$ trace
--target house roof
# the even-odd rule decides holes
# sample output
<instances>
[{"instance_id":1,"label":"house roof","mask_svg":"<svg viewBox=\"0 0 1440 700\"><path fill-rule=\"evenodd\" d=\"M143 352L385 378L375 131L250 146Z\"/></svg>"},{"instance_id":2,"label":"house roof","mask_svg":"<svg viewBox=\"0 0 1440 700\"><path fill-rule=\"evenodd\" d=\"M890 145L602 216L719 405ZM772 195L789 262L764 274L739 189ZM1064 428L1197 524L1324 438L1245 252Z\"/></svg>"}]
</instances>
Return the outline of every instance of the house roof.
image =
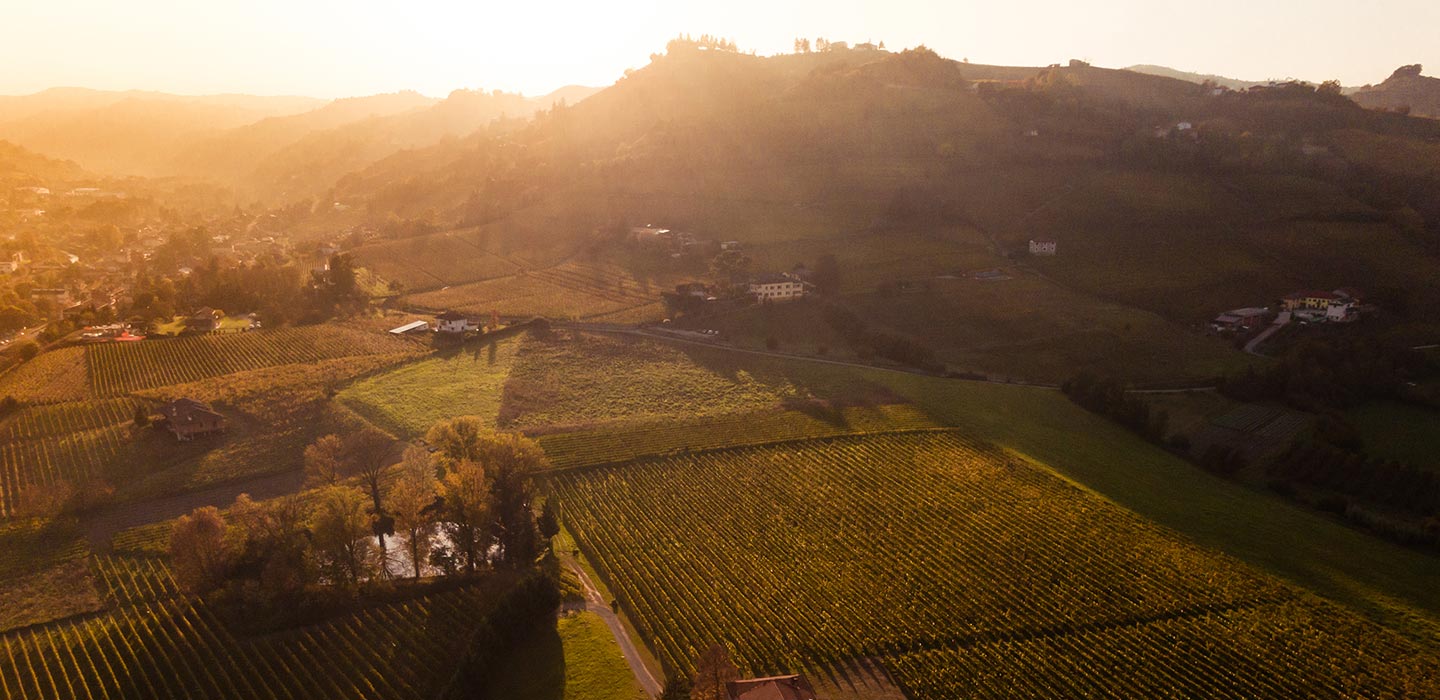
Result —
<instances>
[{"instance_id":1,"label":"house roof","mask_svg":"<svg viewBox=\"0 0 1440 700\"><path fill-rule=\"evenodd\" d=\"M159 411L172 423L177 425L189 423L201 418L210 417L224 419L222 415L212 409L208 404L189 398L180 398L162 406Z\"/></svg>"},{"instance_id":2,"label":"house roof","mask_svg":"<svg viewBox=\"0 0 1440 700\"><path fill-rule=\"evenodd\" d=\"M389 333L396 334L403 334L426 327L429 322L422 320L417 320L389 330Z\"/></svg>"},{"instance_id":3,"label":"house roof","mask_svg":"<svg viewBox=\"0 0 1440 700\"><path fill-rule=\"evenodd\" d=\"M1029 239L1031 243L1051 244L1058 243L1054 238L1046 237L1037 237Z\"/></svg>"},{"instance_id":4,"label":"house roof","mask_svg":"<svg viewBox=\"0 0 1440 700\"><path fill-rule=\"evenodd\" d=\"M808 682L799 674L733 681L726 685L731 700L814 700L815 692Z\"/></svg>"}]
</instances>

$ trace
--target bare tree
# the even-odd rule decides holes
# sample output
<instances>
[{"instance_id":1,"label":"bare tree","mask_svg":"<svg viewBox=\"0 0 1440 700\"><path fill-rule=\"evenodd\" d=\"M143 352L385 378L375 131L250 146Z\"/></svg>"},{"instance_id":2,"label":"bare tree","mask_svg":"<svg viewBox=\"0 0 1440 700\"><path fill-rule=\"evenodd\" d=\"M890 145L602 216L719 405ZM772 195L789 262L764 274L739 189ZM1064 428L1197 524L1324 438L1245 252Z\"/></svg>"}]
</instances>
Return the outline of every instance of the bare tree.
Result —
<instances>
[{"instance_id":1,"label":"bare tree","mask_svg":"<svg viewBox=\"0 0 1440 700\"><path fill-rule=\"evenodd\" d=\"M358 476L371 497L374 512L378 516L383 515L382 498L382 480L386 467L392 463L394 440L387 435L372 428L367 428L349 435L344 439L342 453L346 473Z\"/></svg>"},{"instance_id":2,"label":"bare tree","mask_svg":"<svg viewBox=\"0 0 1440 700\"><path fill-rule=\"evenodd\" d=\"M731 659L728 649L722 645L715 644L699 656L696 661L696 668L691 687L691 700L728 700L729 696L727 684L739 678L739 671Z\"/></svg>"},{"instance_id":3,"label":"bare tree","mask_svg":"<svg viewBox=\"0 0 1440 700\"><path fill-rule=\"evenodd\" d=\"M343 444L339 436L330 433L317 439L304 449L304 479L306 486L314 487L335 485L344 479Z\"/></svg>"}]
</instances>

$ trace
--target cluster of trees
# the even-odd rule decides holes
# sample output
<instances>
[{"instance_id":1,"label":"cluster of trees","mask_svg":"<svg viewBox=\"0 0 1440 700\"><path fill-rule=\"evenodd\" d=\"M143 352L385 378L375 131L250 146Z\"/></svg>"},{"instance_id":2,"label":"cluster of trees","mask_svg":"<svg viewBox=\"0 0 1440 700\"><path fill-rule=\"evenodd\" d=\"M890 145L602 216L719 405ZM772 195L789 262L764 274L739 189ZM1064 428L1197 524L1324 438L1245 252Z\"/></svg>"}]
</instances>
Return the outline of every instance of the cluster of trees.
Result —
<instances>
[{"instance_id":1,"label":"cluster of trees","mask_svg":"<svg viewBox=\"0 0 1440 700\"><path fill-rule=\"evenodd\" d=\"M1127 387L1116 379L1103 378L1087 372L1072 378L1062 384L1062 390L1073 402L1090 411L1105 416L1136 433L1156 443L1164 442L1168 416L1164 410L1153 410L1148 403L1138 396L1127 391Z\"/></svg>"},{"instance_id":2,"label":"cluster of trees","mask_svg":"<svg viewBox=\"0 0 1440 700\"><path fill-rule=\"evenodd\" d=\"M203 307L223 309L231 313L256 312L271 327L293 322L310 323L355 310L367 301L358 286L354 262L349 254L338 253L329 259L328 270L308 273L295 264L263 261L242 265L222 265L215 257L187 276L175 278L148 275L142 270L136 277L133 288L133 302L126 314L132 323L168 322L174 315Z\"/></svg>"},{"instance_id":3,"label":"cluster of trees","mask_svg":"<svg viewBox=\"0 0 1440 700\"><path fill-rule=\"evenodd\" d=\"M435 425L426 437L434 451L413 444L405 449L397 467L393 463L394 441L369 429L345 437L323 436L305 451L308 493L259 503L243 495L225 512L209 506L179 519L169 547L177 580L188 590L201 593L223 588L246 601L290 607L320 597L401 576L402 564L409 578L470 575L491 568L525 569L534 565L542 541L558 533L557 517L549 505L537 520L532 506L531 475L546 464L542 450L532 441L517 434L494 434L475 417L462 417Z\"/></svg>"},{"instance_id":4,"label":"cluster of trees","mask_svg":"<svg viewBox=\"0 0 1440 700\"><path fill-rule=\"evenodd\" d=\"M735 41L703 33L698 39L692 39L688 33L669 40L666 45L666 52L672 54L680 51L701 49L713 51L739 52Z\"/></svg>"},{"instance_id":5,"label":"cluster of trees","mask_svg":"<svg viewBox=\"0 0 1440 700\"><path fill-rule=\"evenodd\" d=\"M1293 483L1319 488L1330 494L1317 499L1314 505L1370 532L1402 544L1440 551L1440 479L1434 472L1387 460L1369 458L1325 443L1310 442L1294 445L1272 462L1268 469L1273 490L1293 498L1298 497ZM1351 500L1379 505L1389 514L1377 513Z\"/></svg>"},{"instance_id":6,"label":"cluster of trees","mask_svg":"<svg viewBox=\"0 0 1440 700\"><path fill-rule=\"evenodd\" d=\"M794 53L799 54L806 53L844 50L849 48L848 43L843 41L830 41L823 37L818 37L813 40L803 37L794 39ZM876 47L880 50L886 50L885 41L880 41Z\"/></svg>"},{"instance_id":7,"label":"cluster of trees","mask_svg":"<svg viewBox=\"0 0 1440 700\"><path fill-rule=\"evenodd\" d=\"M1305 340L1288 349L1274 363L1263 369L1248 368L1244 373L1225 378L1218 388L1228 397L1247 402L1270 400L1282 401L1298 409L1320 413L1348 407L1376 398L1399 398L1407 384L1432 373L1434 366L1422 353L1366 337L1327 336Z\"/></svg>"},{"instance_id":8,"label":"cluster of trees","mask_svg":"<svg viewBox=\"0 0 1440 700\"><path fill-rule=\"evenodd\" d=\"M832 305L824 310L826 322L849 344L856 349L858 355L863 359L879 357L929 372L939 374L946 370L945 364L938 359L933 349L901 335L871 329L866 322L847 309Z\"/></svg>"}]
</instances>

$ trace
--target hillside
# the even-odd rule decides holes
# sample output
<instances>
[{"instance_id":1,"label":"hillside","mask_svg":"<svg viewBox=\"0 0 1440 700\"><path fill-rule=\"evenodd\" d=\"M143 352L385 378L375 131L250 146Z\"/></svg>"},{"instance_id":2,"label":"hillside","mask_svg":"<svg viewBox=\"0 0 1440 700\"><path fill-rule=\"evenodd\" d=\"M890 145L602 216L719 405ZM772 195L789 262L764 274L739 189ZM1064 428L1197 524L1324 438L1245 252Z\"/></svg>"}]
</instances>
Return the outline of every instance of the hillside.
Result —
<instances>
[{"instance_id":1,"label":"hillside","mask_svg":"<svg viewBox=\"0 0 1440 700\"><path fill-rule=\"evenodd\" d=\"M1164 77L1195 83L1212 83L1217 86L1235 90L1242 90L1259 85L1264 85L1266 81L1250 81L1232 78L1219 75L1184 71L1162 66L1146 64L1131 65L1123 70Z\"/></svg>"},{"instance_id":2,"label":"hillside","mask_svg":"<svg viewBox=\"0 0 1440 700\"><path fill-rule=\"evenodd\" d=\"M73 162L53 159L30 151L7 141L0 140L0 186L6 196L13 187L42 186L52 183L71 182L93 177Z\"/></svg>"},{"instance_id":3,"label":"hillside","mask_svg":"<svg viewBox=\"0 0 1440 700\"><path fill-rule=\"evenodd\" d=\"M1399 111L1406 110L1413 115L1440 119L1440 78L1421 75L1422 65L1416 64L1399 67L1380 85L1367 85L1354 91L1350 97L1366 108Z\"/></svg>"}]
</instances>

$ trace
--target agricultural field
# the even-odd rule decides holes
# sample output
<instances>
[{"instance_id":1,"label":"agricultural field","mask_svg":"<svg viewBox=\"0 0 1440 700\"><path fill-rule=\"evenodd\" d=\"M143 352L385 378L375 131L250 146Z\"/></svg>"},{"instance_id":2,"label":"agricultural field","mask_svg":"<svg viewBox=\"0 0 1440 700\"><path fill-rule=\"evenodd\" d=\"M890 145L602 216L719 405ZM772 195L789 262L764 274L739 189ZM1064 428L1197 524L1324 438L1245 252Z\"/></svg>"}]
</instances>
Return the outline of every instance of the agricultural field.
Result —
<instances>
[{"instance_id":1,"label":"agricultural field","mask_svg":"<svg viewBox=\"0 0 1440 700\"><path fill-rule=\"evenodd\" d=\"M645 456L838 435L923 429L937 427L937 423L916 407L905 404L831 407L816 403L799 410L777 410L685 420L661 421L566 432L541 433L537 438L555 468L614 463Z\"/></svg>"},{"instance_id":2,"label":"agricultural field","mask_svg":"<svg viewBox=\"0 0 1440 700\"><path fill-rule=\"evenodd\" d=\"M992 267L1009 262L997 259L984 235L970 227L925 232L891 231L880 233L861 233L812 239L767 243L746 248L753 261L752 269L759 271L789 271L798 263L804 263L813 270L819 257L826 254L834 255L840 272L841 291L845 293L869 292L884 284L893 284L898 281L915 281Z\"/></svg>"},{"instance_id":3,"label":"agricultural field","mask_svg":"<svg viewBox=\"0 0 1440 700\"><path fill-rule=\"evenodd\" d=\"M1440 471L1440 411L1394 402L1371 402L1348 411L1345 418L1359 431L1365 452L1381 459L1392 459L1420 468Z\"/></svg>"},{"instance_id":4,"label":"agricultural field","mask_svg":"<svg viewBox=\"0 0 1440 700\"><path fill-rule=\"evenodd\" d=\"M647 696L637 683L614 638L602 618L592 612L579 611L562 614L553 628L538 631L508 652L514 661L499 668L489 688L489 697L510 700L558 700L566 697L581 700L646 700Z\"/></svg>"},{"instance_id":5,"label":"agricultural field","mask_svg":"<svg viewBox=\"0 0 1440 700\"><path fill-rule=\"evenodd\" d=\"M561 474L551 481L569 527L664 665L686 670L695 650L724 640L743 668L754 674L834 664L856 656L878 657L900 669L899 680L921 699L954 697L930 660L993 645L1031 640L1082 650L1095 669L1165 654L1168 647L1207 647L1229 636L1230 653L1270 659L1257 671L1212 667L1206 657L1171 654L1161 666L1136 665L1134 688L1158 687L1173 673L1207 696L1289 697L1276 689L1297 687L1342 688L1350 695L1432 694L1440 691L1440 660L1420 647L1174 535L1075 486L1015 453L974 442L950 431L798 442L766 448L746 448ZM1027 696L1066 697L1068 672L1059 664L1028 664Z\"/></svg>"},{"instance_id":6,"label":"agricultural field","mask_svg":"<svg viewBox=\"0 0 1440 700\"><path fill-rule=\"evenodd\" d=\"M568 262L555 267L531 270L507 277L487 280L409 296L407 300L416 306L437 311L451 309L464 313L482 315L494 311L505 316L537 315L555 319L589 319L608 316L613 321L617 314L652 305L660 300L660 292L671 290L678 280L669 278L638 278L619 266L601 263Z\"/></svg>"},{"instance_id":7,"label":"agricultural field","mask_svg":"<svg viewBox=\"0 0 1440 700\"><path fill-rule=\"evenodd\" d=\"M86 354L83 348L63 348L44 353L0 375L0 397L10 396L27 403L48 403L85 400L91 396L87 375Z\"/></svg>"},{"instance_id":8,"label":"agricultural field","mask_svg":"<svg viewBox=\"0 0 1440 700\"><path fill-rule=\"evenodd\" d=\"M131 424L135 411L143 402L126 398L86 402L74 402L28 407L0 422L0 516L15 516L35 489L53 488L59 484L75 486L105 475L120 457L132 437Z\"/></svg>"},{"instance_id":9,"label":"agricultural field","mask_svg":"<svg viewBox=\"0 0 1440 700\"><path fill-rule=\"evenodd\" d=\"M512 337L483 345L469 344L449 355L430 356L356 382L339 393L337 399L374 424L398 436L409 438L421 437L437 421L461 415L481 416L492 425L500 411L502 391L524 338Z\"/></svg>"},{"instance_id":10,"label":"agricultural field","mask_svg":"<svg viewBox=\"0 0 1440 700\"><path fill-rule=\"evenodd\" d=\"M96 396L111 396L268 367L357 356L390 354L407 352L420 353L420 346L410 341L379 333L369 333L333 324L235 334L185 337L171 340L89 346L85 351L91 388Z\"/></svg>"},{"instance_id":11,"label":"agricultural field","mask_svg":"<svg viewBox=\"0 0 1440 700\"><path fill-rule=\"evenodd\" d=\"M519 264L482 248L473 228L391 241L371 243L352 251L357 263L385 280L398 282L404 290L418 291L512 275L523 268Z\"/></svg>"},{"instance_id":12,"label":"agricultural field","mask_svg":"<svg viewBox=\"0 0 1440 700\"><path fill-rule=\"evenodd\" d=\"M784 398L801 396L797 387L785 381L765 381L744 370L724 365L708 366L704 358L673 345L645 339L557 331L549 338L528 338L520 348L504 392L498 425L503 428L533 430L541 428L580 427L609 422L654 419L671 416L692 417L751 412L777 406Z\"/></svg>"},{"instance_id":13,"label":"agricultural field","mask_svg":"<svg viewBox=\"0 0 1440 700\"><path fill-rule=\"evenodd\" d=\"M467 639L493 605L496 586L481 584L366 609L314 625L252 638L232 633L202 601L178 595L163 565L142 559L121 558L97 560L112 609L102 614L0 636L0 695L14 699L163 697L186 698L431 698L449 678L466 647L456 641Z\"/></svg>"},{"instance_id":14,"label":"agricultural field","mask_svg":"<svg viewBox=\"0 0 1440 700\"><path fill-rule=\"evenodd\" d=\"M0 589L0 632L99 610L104 604L92 581L87 559L89 548L72 523L33 518L19 518L0 523Z\"/></svg>"}]
</instances>

